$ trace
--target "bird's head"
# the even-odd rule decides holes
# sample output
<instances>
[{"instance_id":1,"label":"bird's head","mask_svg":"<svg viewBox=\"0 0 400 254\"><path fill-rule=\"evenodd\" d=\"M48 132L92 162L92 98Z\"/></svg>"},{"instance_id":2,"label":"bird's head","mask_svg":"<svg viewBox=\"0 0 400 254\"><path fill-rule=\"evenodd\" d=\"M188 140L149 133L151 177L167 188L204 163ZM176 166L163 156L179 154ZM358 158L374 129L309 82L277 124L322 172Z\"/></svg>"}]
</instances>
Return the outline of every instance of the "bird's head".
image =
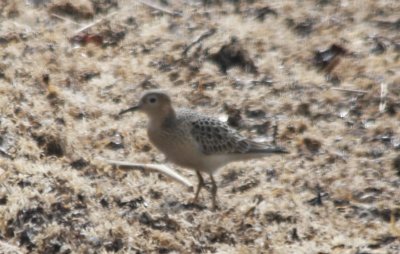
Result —
<instances>
[{"instance_id":1,"label":"bird's head","mask_svg":"<svg viewBox=\"0 0 400 254\"><path fill-rule=\"evenodd\" d=\"M151 90L144 93L141 97L138 103L134 106L120 112L120 115L124 114L128 112L139 111L143 112L147 114L149 118L153 119L154 118L163 118L169 114L173 113L173 110L170 97L167 93L159 90Z\"/></svg>"}]
</instances>

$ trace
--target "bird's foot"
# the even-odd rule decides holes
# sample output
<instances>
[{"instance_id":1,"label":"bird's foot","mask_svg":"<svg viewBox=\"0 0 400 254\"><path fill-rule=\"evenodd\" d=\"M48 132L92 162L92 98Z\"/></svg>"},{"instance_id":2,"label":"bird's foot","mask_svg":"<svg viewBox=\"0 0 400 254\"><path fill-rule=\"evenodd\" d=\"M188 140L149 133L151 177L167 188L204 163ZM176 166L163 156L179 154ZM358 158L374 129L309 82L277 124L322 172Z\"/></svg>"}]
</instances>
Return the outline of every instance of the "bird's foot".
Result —
<instances>
[{"instance_id":1,"label":"bird's foot","mask_svg":"<svg viewBox=\"0 0 400 254\"><path fill-rule=\"evenodd\" d=\"M211 211L215 211L220 210L220 208L216 201L214 202L212 202Z\"/></svg>"},{"instance_id":2,"label":"bird's foot","mask_svg":"<svg viewBox=\"0 0 400 254\"><path fill-rule=\"evenodd\" d=\"M192 198L189 202L189 203L196 204L198 203L198 195L196 195L196 196Z\"/></svg>"}]
</instances>

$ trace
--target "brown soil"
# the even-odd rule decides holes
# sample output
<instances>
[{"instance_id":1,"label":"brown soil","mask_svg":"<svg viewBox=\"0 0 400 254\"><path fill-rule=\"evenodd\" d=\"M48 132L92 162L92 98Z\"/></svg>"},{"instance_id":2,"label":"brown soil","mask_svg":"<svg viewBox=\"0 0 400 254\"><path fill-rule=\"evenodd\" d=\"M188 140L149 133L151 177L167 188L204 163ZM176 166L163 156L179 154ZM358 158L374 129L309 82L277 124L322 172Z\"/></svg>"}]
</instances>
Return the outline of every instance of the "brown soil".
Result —
<instances>
[{"instance_id":1,"label":"brown soil","mask_svg":"<svg viewBox=\"0 0 400 254\"><path fill-rule=\"evenodd\" d=\"M2 0L0 7L0 253L350 253L400 253L400 2L396 0L332 1L328 0L282 1L152 1L152 6L137 1L119 0ZM190 204L193 192L160 174L114 168L98 159L103 158L145 163L166 163L163 157L148 141L145 129L146 119L141 113L118 117L118 112L135 103L142 92L152 88L166 89L177 106L188 107L223 119L247 136L270 142L274 141L290 150L290 154L228 165L217 173L220 209L212 212L209 192L203 190L199 204ZM193 171L178 168L179 172L196 184L197 178Z\"/></svg>"}]
</instances>

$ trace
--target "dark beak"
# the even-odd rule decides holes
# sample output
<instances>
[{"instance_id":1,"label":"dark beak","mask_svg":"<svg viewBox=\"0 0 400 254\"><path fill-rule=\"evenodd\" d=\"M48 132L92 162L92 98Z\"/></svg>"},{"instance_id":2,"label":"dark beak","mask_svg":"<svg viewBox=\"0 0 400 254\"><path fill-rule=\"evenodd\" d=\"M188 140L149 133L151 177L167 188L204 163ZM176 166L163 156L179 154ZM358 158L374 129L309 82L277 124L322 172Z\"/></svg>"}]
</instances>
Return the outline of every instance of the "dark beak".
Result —
<instances>
[{"instance_id":1,"label":"dark beak","mask_svg":"<svg viewBox=\"0 0 400 254\"><path fill-rule=\"evenodd\" d=\"M136 106L131 107L125 110L123 110L118 114L120 115L124 114L128 112L132 112L136 111L140 109L140 105L136 105Z\"/></svg>"}]
</instances>

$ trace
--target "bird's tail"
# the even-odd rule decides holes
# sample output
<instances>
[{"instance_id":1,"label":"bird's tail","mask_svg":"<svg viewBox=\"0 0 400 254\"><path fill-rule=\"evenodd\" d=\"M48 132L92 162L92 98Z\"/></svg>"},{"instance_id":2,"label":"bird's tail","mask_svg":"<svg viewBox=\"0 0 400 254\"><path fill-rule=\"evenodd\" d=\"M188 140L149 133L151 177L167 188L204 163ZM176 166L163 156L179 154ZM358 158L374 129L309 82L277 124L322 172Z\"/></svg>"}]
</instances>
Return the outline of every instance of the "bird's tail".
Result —
<instances>
[{"instance_id":1,"label":"bird's tail","mask_svg":"<svg viewBox=\"0 0 400 254\"><path fill-rule=\"evenodd\" d=\"M248 151L249 153L253 153L272 154L286 154L290 152L286 149L286 148L278 146L276 146L265 144L255 142L251 142L250 147Z\"/></svg>"},{"instance_id":2,"label":"bird's tail","mask_svg":"<svg viewBox=\"0 0 400 254\"><path fill-rule=\"evenodd\" d=\"M266 153L277 154L288 154L289 152L288 150L282 147L274 146L275 147L270 146L272 147L261 148L251 149L248 151L251 153L263 153L268 154Z\"/></svg>"}]
</instances>

